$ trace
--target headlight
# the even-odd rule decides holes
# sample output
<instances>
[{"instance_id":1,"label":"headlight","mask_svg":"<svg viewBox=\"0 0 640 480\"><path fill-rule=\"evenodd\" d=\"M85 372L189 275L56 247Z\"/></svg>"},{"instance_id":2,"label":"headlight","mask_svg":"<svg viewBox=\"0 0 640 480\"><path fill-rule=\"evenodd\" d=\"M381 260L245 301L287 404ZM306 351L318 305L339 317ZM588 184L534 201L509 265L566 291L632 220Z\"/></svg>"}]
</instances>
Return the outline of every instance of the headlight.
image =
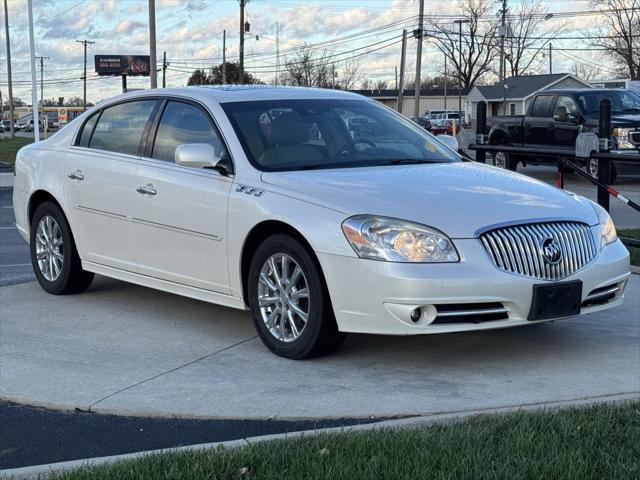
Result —
<instances>
[{"instance_id":1,"label":"headlight","mask_svg":"<svg viewBox=\"0 0 640 480\"><path fill-rule=\"evenodd\" d=\"M636 146L630 141L630 137L632 130L631 128L615 128L612 132L617 141L617 148L630 149L636 148Z\"/></svg>"},{"instance_id":2,"label":"headlight","mask_svg":"<svg viewBox=\"0 0 640 480\"><path fill-rule=\"evenodd\" d=\"M599 221L600 231L601 235L600 248L617 240L617 234L615 226L610 216L604 208L597 204L593 202L591 202L592 205L597 214Z\"/></svg>"},{"instance_id":3,"label":"headlight","mask_svg":"<svg viewBox=\"0 0 640 480\"><path fill-rule=\"evenodd\" d=\"M435 263L458 262L459 257L451 240L444 234L432 228L423 225L392 218L363 215L358 215L346 219L342 225L342 229L347 239L359 257L376 260L395 262L418 263Z\"/></svg>"}]
</instances>

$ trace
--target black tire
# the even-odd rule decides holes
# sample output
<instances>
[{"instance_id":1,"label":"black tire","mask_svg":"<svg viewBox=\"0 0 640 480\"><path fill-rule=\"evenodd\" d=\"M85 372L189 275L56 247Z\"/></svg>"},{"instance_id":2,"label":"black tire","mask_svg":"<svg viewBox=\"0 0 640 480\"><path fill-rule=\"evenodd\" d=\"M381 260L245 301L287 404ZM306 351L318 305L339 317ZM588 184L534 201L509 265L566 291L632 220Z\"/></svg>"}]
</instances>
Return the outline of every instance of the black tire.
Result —
<instances>
[{"instance_id":1,"label":"black tire","mask_svg":"<svg viewBox=\"0 0 640 480\"><path fill-rule=\"evenodd\" d=\"M79 293L89 288L95 274L83 270L69 225L64 214L58 206L54 203L47 201L39 205L34 213L30 228L30 246L32 265L38 282L43 289L51 294L58 295ZM36 240L39 223L46 217L51 217L58 225L62 243L56 250L62 255L61 268L56 278L48 279L38 263Z\"/></svg>"},{"instance_id":2,"label":"black tire","mask_svg":"<svg viewBox=\"0 0 640 480\"><path fill-rule=\"evenodd\" d=\"M517 167L518 161L513 158L509 153L505 152L497 152L493 154L493 158L494 166L512 171L516 171Z\"/></svg>"},{"instance_id":3,"label":"black tire","mask_svg":"<svg viewBox=\"0 0 640 480\"><path fill-rule=\"evenodd\" d=\"M268 349L280 356L296 360L316 357L328 354L336 350L344 340L345 334L338 330L327 288L317 259L293 237L283 234L276 234L266 239L256 250L249 269L248 286L248 302L258 334ZM262 312L258 302L260 273L270 258L279 255L286 255L300 267L309 295L307 302L308 318L298 337L287 342L278 338L272 333L262 316ZM279 324L286 322L281 315Z\"/></svg>"}]
</instances>

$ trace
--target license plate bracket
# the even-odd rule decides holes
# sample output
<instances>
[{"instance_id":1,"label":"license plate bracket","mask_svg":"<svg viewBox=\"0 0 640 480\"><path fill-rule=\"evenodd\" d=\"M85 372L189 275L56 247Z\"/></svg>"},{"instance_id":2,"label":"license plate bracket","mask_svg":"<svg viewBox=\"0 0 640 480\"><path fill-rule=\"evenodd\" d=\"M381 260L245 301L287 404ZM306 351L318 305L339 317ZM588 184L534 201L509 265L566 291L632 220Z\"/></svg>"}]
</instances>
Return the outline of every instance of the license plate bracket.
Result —
<instances>
[{"instance_id":1,"label":"license plate bracket","mask_svg":"<svg viewBox=\"0 0 640 480\"><path fill-rule=\"evenodd\" d=\"M528 320L540 320L564 317L578 315L581 310L582 288L582 281L578 280L577 281L565 282L550 284L539 284L533 285L532 301L530 310Z\"/></svg>"}]
</instances>

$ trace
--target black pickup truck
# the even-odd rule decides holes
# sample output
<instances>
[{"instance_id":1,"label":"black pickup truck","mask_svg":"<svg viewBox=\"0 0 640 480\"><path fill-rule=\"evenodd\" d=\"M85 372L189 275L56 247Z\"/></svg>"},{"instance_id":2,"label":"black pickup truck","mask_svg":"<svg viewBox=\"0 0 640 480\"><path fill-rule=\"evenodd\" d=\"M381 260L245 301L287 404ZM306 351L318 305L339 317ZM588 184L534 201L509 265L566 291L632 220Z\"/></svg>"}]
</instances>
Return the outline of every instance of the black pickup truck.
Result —
<instances>
[{"instance_id":1,"label":"black pickup truck","mask_svg":"<svg viewBox=\"0 0 640 480\"><path fill-rule=\"evenodd\" d=\"M529 102L526 115L490 117L487 121L489 132L488 139L490 144L502 144L529 147L547 147L567 149L566 158L574 157L576 139L579 133L590 131L598 133L599 115L599 105L602 98L611 99L612 109L612 147L616 150L626 150L636 153L640 151L640 96L630 90L614 89L588 89L563 89L545 90L535 95ZM515 171L518 163L529 164L540 164L556 162L552 157L537 157L532 154L509 154L505 152L494 153L494 165ZM640 175L640 163L614 161L612 179L618 174ZM597 159L591 159L584 165L592 175L597 176L598 164Z\"/></svg>"}]
</instances>

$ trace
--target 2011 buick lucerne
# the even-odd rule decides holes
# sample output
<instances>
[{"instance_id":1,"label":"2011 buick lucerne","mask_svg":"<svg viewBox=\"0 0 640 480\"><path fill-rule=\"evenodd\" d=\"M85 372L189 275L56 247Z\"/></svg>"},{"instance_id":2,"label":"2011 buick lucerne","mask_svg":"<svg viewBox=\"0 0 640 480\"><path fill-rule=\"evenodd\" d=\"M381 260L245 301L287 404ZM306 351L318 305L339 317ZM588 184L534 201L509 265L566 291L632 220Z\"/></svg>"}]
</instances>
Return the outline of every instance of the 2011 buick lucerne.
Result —
<instances>
[{"instance_id":1,"label":"2011 buick lucerne","mask_svg":"<svg viewBox=\"0 0 640 480\"><path fill-rule=\"evenodd\" d=\"M629 254L617 238L612 220L602 208L588 200L514 173L461 159L447 144L383 105L353 94L317 89L230 86L154 90L126 94L97 105L49 139L21 149L17 157L13 196L17 228L30 246L34 270L41 287L53 294L79 293L89 286L95 273L225 306L251 310L257 331L269 350L288 358L306 358L330 352L339 346L346 332L406 335L489 329L529 324L619 306L629 274Z\"/></svg>"}]
</instances>

